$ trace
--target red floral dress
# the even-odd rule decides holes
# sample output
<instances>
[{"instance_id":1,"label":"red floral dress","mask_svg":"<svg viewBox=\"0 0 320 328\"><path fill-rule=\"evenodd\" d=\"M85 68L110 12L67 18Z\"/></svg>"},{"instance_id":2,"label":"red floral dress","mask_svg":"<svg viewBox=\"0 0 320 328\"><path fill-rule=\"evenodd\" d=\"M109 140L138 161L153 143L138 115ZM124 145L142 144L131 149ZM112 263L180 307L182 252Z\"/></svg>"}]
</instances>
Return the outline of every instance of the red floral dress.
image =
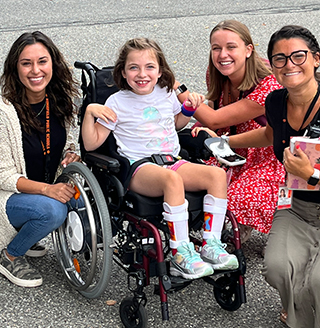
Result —
<instances>
[{"instance_id":1,"label":"red floral dress","mask_svg":"<svg viewBox=\"0 0 320 328\"><path fill-rule=\"evenodd\" d=\"M285 171L283 166L277 159L274 154L272 146L262 148L239 148L234 151L247 159L245 164L241 166L236 166L233 170L231 182L228 188L228 209L234 213L239 223L250 226L263 233L269 233L272 223L274 213L278 199L278 193L279 185L284 183L285 175ZM250 94L245 97L264 107L267 95L273 90L283 88L277 82L274 76L271 75L264 78ZM237 134L252 130L262 128L254 119L249 121L236 125L236 132ZM230 127L217 130L218 136L231 131ZM215 158L211 158L206 164L217 165ZM220 99L219 107L222 107L223 93Z\"/></svg>"}]
</instances>

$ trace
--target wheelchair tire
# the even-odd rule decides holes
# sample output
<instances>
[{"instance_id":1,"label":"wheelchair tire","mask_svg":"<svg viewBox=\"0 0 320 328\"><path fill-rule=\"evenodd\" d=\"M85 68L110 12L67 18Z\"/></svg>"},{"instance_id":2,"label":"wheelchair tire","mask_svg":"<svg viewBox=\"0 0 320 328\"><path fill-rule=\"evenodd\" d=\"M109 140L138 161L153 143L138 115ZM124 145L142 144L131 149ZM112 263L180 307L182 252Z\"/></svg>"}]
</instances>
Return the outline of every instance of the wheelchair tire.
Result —
<instances>
[{"instance_id":1,"label":"wheelchair tire","mask_svg":"<svg viewBox=\"0 0 320 328\"><path fill-rule=\"evenodd\" d=\"M134 297L127 297L121 302L119 310L121 321L126 328L146 328L147 326L148 321L147 312L145 308L142 304L136 305L134 303ZM135 310L136 306L138 306L139 307Z\"/></svg>"},{"instance_id":2,"label":"wheelchair tire","mask_svg":"<svg viewBox=\"0 0 320 328\"><path fill-rule=\"evenodd\" d=\"M219 285L214 287L214 295L217 302L224 310L231 311L236 311L241 305L240 292L240 288L239 283L238 281L225 276L218 278L216 282Z\"/></svg>"},{"instance_id":3,"label":"wheelchair tire","mask_svg":"<svg viewBox=\"0 0 320 328\"><path fill-rule=\"evenodd\" d=\"M77 201L73 198L69 203L69 212L64 224L53 232L52 236L55 252L63 273L70 285L84 296L88 298L96 298L100 296L107 287L110 278L112 267L112 250L110 247L112 240L111 223L108 208L105 199L98 182L92 172L83 163L70 163L58 178L56 182L67 182L73 184L80 197Z\"/></svg>"}]
</instances>

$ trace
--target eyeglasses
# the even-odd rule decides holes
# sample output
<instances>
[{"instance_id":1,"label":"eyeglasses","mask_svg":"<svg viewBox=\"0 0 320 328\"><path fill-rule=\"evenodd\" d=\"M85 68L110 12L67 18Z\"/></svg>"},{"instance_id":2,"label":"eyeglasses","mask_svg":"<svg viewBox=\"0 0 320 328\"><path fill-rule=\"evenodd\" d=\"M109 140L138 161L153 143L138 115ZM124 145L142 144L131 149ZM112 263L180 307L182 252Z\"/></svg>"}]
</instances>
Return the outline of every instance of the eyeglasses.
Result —
<instances>
[{"instance_id":1,"label":"eyeglasses","mask_svg":"<svg viewBox=\"0 0 320 328\"><path fill-rule=\"evenodd\" d=\"M271 65L277 68L282 68L286 66L287 64L287 60L290 59L290 60L293 64L298 66L304 64L307 58L307 54L310 50L299 50L293 52L289 55L287 56L283 54L276 54L272 56L271 57Z\"/></svg>"}]
</instances>

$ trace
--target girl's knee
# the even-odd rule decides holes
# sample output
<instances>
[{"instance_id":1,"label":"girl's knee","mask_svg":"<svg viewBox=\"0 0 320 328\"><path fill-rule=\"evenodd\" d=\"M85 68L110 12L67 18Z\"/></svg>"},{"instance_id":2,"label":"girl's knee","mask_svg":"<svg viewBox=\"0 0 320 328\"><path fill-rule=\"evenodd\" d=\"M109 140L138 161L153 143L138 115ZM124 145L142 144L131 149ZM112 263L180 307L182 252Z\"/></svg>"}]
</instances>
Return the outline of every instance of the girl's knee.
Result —
<instances>
[{"instance_id":1,"label":"girl's knee","mask_svg":"<svg viewBox=\"0 0 320 328\"><path fill-rule=\"evenodd\" d=\"M215 166L210 166L210 172L213 178L218 179L225 180L226 176L226 171L222 168Z\"/></svg>"},{"instance_id":2,"label":"girl's knee","mask_svg":"<svg viewBox=\"0 0 320 328\"><path fill-rule=\"evenodd\" d=\"M175 171L171 170L167 170L166 172L166 176L165 181L167 185L171 185L176 186L180 185L183 186L183 180L181 176Z\"/></svg>"},{"instance_id":3,"label":"girl's knee","mask_svg":"<svg viewBox=\"0 0 320 328\"><path fill-rule=\"evenodd\" d=\"M223 198L227 196L225 195L222 197L221 193L226 194L227 192L227 179L226 172L222 168L211 166L205 173L205 179L208 193L209 192L213 192L217 197L221 197Z\"/></svg>"}]
</instances>

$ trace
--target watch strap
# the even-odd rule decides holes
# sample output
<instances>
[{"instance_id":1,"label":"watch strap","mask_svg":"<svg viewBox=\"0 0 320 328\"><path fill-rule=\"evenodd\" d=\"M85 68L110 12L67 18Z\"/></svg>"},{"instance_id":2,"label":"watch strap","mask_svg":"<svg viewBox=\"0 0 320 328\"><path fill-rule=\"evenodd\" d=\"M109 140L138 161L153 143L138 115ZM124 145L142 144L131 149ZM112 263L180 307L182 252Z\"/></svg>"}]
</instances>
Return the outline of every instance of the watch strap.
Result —
<instances>
[{"instance_id":1,"label":"watch strap","mask_svg":"<svg viewBox=\"0 0 320 328\"><path fill-rule=\"evenodd\" d=\"M314 173L312 175L308 180L307 182L309 185L316 186L318 183L320 179L320 171L318 169L314 169Z\"/></svg>"},{"instance_id":2,"label":"watch strap","mask_svg":"<svg viewBox=\"0 0 320 328\"><path fill-rule=\"evenodd\" d=\"M187 92L187 88L184 84L180 84L182 85L179 85L177 89L175 91L177 96L180 94L185 92L186 90Z\"/></svg>"}]
</instances>

